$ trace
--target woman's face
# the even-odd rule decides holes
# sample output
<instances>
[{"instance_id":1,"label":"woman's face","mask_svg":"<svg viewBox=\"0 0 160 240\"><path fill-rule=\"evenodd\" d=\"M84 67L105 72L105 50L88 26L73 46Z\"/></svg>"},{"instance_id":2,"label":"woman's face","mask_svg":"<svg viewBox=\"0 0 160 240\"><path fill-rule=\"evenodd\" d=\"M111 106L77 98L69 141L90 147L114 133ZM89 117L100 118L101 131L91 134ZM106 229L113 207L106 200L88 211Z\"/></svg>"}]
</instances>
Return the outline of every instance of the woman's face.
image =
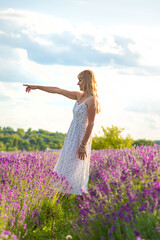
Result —
<instances>
[{"instance_id":1,"label":"woman's face","mask_svg":"<svg viewBox=\"0 0 160 240\"><path fill-rule=\"evenodd\" d=\"M83 78L79 77L78 80L77 86L78 84L79 86L81 91L85 91L84 90L85 83Z\"/></svg>"}]
</instances>

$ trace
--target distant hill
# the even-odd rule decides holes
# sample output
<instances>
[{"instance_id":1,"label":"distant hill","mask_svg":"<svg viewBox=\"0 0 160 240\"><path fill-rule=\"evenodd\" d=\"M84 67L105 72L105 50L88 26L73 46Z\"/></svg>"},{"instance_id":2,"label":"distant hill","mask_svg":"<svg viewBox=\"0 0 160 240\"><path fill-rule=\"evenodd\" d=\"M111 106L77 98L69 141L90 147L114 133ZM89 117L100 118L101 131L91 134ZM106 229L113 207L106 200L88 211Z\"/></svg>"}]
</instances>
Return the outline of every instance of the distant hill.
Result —
<instances>
[{"instance_id":1,"label":"distant hill","mask_svg":"<svg viewBox=\"0 0 160 240\"><path fill-rule=\"evenodd\" d=\"M0 126L0 151L13 151L22 150L24 149L28 151L32 151L48 149L58 149L62 148L62 147L66 134L59 132L55 132L55 133L47 131L42 129L38 129L38 131L34 130L33 131L30 127L25 133L24 129L20 128L19 128L15 131L14 129L10 127L6 127L2 128Z\"/></svg>"}]
</instances>

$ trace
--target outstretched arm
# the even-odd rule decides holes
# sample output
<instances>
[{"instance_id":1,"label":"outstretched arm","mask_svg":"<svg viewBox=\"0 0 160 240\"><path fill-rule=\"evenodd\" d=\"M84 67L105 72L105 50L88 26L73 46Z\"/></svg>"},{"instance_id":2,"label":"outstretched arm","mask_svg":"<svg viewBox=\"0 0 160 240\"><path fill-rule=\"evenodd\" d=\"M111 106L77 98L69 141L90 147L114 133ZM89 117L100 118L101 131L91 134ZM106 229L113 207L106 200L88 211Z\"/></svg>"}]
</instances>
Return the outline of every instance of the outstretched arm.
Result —
<instances>
[{"instance_id":1,"label":"outstretched arm","mask_svg":"<svg viewBox=\"0 0 160 240\"><path fill-rule=\"evenodd\" d=\"M36 90L37 89L45 91L51 93L58 93L59 89L58 87L54 87L44 86L37 85L23 84L23 86L26 86L26 92L28 92L28 93L32 90Z\"/></svg>"},{"instance_id":2,"label":"outstretched arm","mask_svg":"<svg viewBox=\"0 0 160 240\"><path fill-rule=\"evenodd\" d=\"M26 86L26 92L28 92L28 93L32 90L38 89L44 91L48 92L49 93L54 93L62 95L71 99L77 100L78 98L81 94L81 92L77 91L71 91L63 89L56 87L47 86L33 85L23 84L23 86Z\"/></svg>"}]
</instances>

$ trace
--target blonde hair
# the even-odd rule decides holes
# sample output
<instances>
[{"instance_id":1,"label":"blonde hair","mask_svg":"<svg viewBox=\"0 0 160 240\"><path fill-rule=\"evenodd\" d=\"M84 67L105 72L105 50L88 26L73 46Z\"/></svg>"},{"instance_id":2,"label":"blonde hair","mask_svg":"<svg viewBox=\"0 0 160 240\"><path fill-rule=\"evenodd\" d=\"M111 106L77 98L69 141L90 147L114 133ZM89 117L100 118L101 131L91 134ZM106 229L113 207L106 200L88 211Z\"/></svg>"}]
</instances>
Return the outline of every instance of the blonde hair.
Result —
<instances>
[{"instance_id":1,"label":"blonde hair","mask_svg":"<svg viewBox=\"0 0 160 240\"><path fill-rule=\"evenodd\" d=\"M85 70L81 72L78 75L78 79L80 78L84 79L86 89L88 92L89 93L93 96L95 97L97 112L97 114L101 111L100 104L98 100L97 87L97 83L95 79L94 73L90 70Z\"/></svg>"}]
</instances>

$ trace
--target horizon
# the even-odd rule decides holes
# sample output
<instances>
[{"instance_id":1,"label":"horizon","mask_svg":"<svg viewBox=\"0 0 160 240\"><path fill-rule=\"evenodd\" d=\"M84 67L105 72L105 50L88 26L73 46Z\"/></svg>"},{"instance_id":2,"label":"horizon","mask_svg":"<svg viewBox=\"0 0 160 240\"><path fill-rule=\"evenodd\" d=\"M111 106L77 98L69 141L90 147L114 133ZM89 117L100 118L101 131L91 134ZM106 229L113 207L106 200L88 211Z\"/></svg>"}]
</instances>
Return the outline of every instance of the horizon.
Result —
<instances>
[{"instance_id":1,"label":"horizon","mask_svg":"<svg viewBox=\"0 0 160 240\"><path fill-rule=\"evenodd\" d=\"M38 129L33 129L30 127L26 130L25 131L24 128L20 128L15 129L9 126L5 127L2 127L0 126L1 129L5 128L9 128L8 127L12 129L13 129L14 132L17 132L18 130L19 129L23 129L26 134L26 132L30 129L32 130L30 131L36 131L36 132L41 130L46 131L50 133L58 133L67 134L67 132L60 132L58 131L52 132L45 129L40 129L42 128ZM154 139L154 140L142 138L140 139L132 139L136 141L137 140L147 140L156 141L160 141L160 139ZM101 135L98 135L97 133L98 138L100 136L102 136L103 132ZM123 133L120 134L123 135ZM96 135L92 136L95 137L95 136Z\"/></svg>"}]
</instances>

